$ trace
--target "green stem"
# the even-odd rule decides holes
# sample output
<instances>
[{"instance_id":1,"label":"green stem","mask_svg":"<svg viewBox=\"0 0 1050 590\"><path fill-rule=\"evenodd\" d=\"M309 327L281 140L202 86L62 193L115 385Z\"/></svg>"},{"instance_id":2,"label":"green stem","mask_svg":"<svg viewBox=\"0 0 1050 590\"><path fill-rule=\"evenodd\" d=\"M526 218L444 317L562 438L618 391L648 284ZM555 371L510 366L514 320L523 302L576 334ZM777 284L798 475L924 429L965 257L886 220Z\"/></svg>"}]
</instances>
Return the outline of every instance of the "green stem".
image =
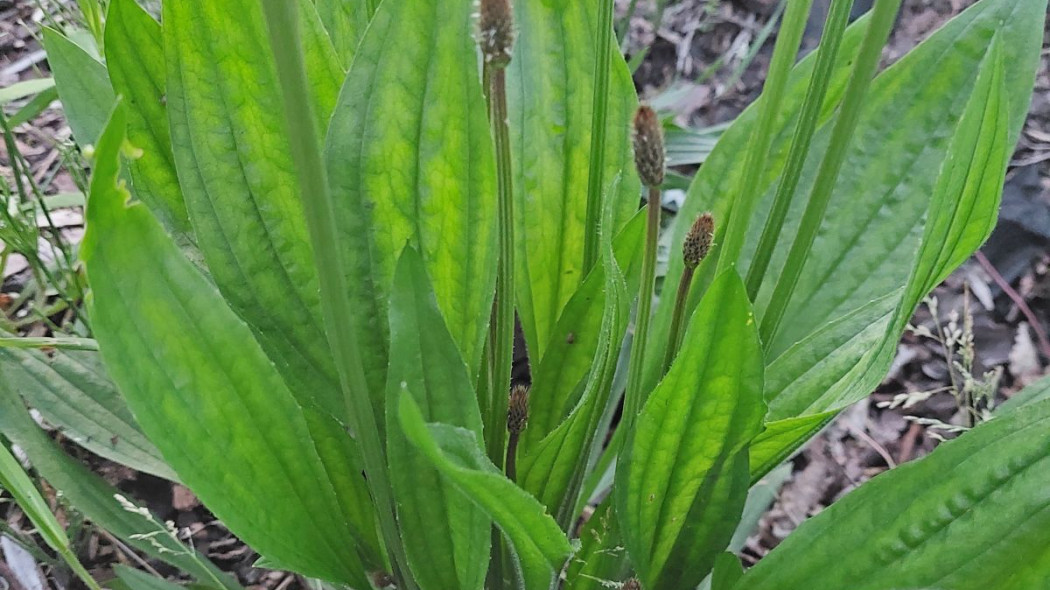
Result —
<instances>
[{"instance_id":1,"label":"green stem","mask_svg":"<svg viewBox=\"0 0 1050 590\"><path fill-rule=\"evenodd\" d=\"M759 112L758 121L747 152L742 180L734 195L727 230L718 261L717 274L737 263L747 235L748 226L760 197L758 186L767 166L767 160L790 71L794 63L812 4L812 0L793 0L788 3L783 23L776 42L767 79L758 106Z\"/></svg>"},{"instance_id":2,"label":"green stem","mask_svg":"<svg viewBox=\"0 0 1050 590\"><path fill-rule=\"evenodd\" d=\"M506 94L506 77L504 68L493 68L489 75L490 85L488 94L491 124L496 153L499 231L499 254L493 314L494 324L491 330L494 354L493 383L489 406L488 427L486 434L487 451L491 460L502 469L505 458L507 408L510 388L514 333L514 249L512 176Z\"/></svg>"},{"instance_id":3,"label":"green stem","mask_svg":"<svg viewBox=\"0 0 1050 590\"><path fill-rule=\"evenodd\" d=\"M642 264L634 337L630 353L622 419L620 426L625 432L629 432L638 413L641 409L644 402L644 396L641 389L645 355L654 289L656 260L661 208L659 187L649 187L648 192L647 232Z\"/></svg>"},{"instance_id":4,"label":"green stem","mask_svg":"<svg viewBox=\"0 0 1050 590\"><path fill-rule=\"evenodd\" d=\"M757 250L748 270L747 287L749 297L754 300L762 283L774 250L779 239L785 219L796 190L832 75L843 36L846 29L853 0L833 0L825 24L821 43L817 51L816 62L792 142L786 166L777 189L771 212L765 224Z\"/></svg>"},{"instance_id":5,"label":"green stem","mask_svg":"<svg viewBox=\"0 0 1050 590\"><path fill-rule=\"evenodd\" d=\"M586 275L597 261L599 250L599 228L604 180L606 134L610 68L613 39L613 16L614 0L599 0L599 14L597 36L597 55L594 74L595 85L593 94L590 154L582 275Z\"/></svg>"},{"instance_id":6,"label":"green stem","mask_svg":"<svg viewBox=\"0 0 1050 590\"><path fill-rule=\"evenodd\" d=\"M398 587L406 590L415 589L416 585L408 575L408 567L395 516L395 505L387 471L384 445L380 435L355 333L359 323L345 294L349 293L342 250L339 243L334 206L321 156L320 143L310 98L299 32L297 3L280 0L262 0L270 42L284 99L284 114L290 141L290 154L298 173L299 188L319 276L322 310L329 342L340 378L349 424L355 433L362 453L367 482L376 507L380 530L391 560Z\"/></svg>"},{"instance_id":7,"label":"green stem","mask_svg":"<svg viewBox=\"0 0 1050 590\"><path fill-rule=\"evenodd\" d=\"M667 347L664 360L663 369L664 375L668 371L676 355L681 344L683 320L695 268L687 265L684 269L680 279L676 295L669 332Z\"/></svg>"},{"instance_id":8,"label":"green stem","mask_svg":"<svg viewBox=\"0 0 1050 590\"><path fill-rule=\"evenodd\" d=\"M845 92L840 112L833 128L829 145L822 160L797 233L761 324L761 337L767 348L773 340L791 298L820 227L859 118L864 101L886 42L901 4L901 0L877 0L850 79Z\"/></svg>"}]
</instances>

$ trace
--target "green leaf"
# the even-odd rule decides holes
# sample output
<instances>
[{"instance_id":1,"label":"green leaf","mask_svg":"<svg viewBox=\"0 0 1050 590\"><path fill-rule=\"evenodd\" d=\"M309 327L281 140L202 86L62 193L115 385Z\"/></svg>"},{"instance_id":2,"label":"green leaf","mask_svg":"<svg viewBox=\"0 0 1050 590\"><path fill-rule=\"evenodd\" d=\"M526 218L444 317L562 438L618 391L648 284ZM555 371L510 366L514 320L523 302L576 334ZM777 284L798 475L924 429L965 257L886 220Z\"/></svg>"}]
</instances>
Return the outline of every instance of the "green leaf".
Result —
<instances>
[{"instance_id":1,"label":"green leaf","mask_svg":"<svg viewBox=\"0 0 1050 590\"><path fill-rule=\"evenodd\" d=\"M733 534L749 488L747 443L759 433L765 408L762 398L762 355L755 322L743 284L735 271L727 272L714 282L687 327L681 350L666 376L651 394L628 437L617 469L614 495L626 547L637 572L647 588L683 588L696 586L709 572L717 554L723 550Z\"/></svg>"},{"instance_id":2,"label":"green leaf","mask_svg":"<svg viewBox=\"0 0 1050 590\"><path fill-rule=\"evenodd\" d=\"M534 364L533 384L529 394L530 400L529 426L521 435L521 451L527 452L566 419L579 402L598 350L606 299L607 284L604 265L596 265L566 305L552 334L545 360ZM645 214L637 214L614 239L617 266L622 267L628 298L637 291L642 250L641 246L645 230ZM623 334L610 345L618 347Z\"/></svg>"},{"instance_id":3,"label":"green leaf","mask_svg":"<svg viewBox=\"0 0 1050 590\"><path fill-rule=\"evenodd\" d=\"M210 282L185 259L142 203L128 203L129 194L118 182L118 151L125 141L126 113L121 105L99 141L87 213L87 229L81 251L92 290L88 306L106 366L142 427L185 483L241 538L274 561L312 576L361 585L365 577L355 548L366 551L358 541L370 536L351 518L335 484L343 483L328 473L317 448L334 442L314 440L309 429L309 412L301 408L246 324L226 304Z\"/></svg>"},{"instance_id":4,"label":"green leaf","mask_svg":"<svg viewBox=\"0 0 1050 590\"><path fill-rule=\"evenodd\" d=\"M420 255L410 247L406 247L395 272L390 305L391 362L388 378L387 444L391 481L397 501L398 520L410 567L421 589L460 588L464 590L481 589L489 564L478 556L488 556L491 540L491 519L451 483L444 480L430 462L401 432L397 412L399 395L404 391L415 399L424 420L462 428L482 440L481 415L467 369L440 314Z\"/></svg>"},{"instance_id":5,"label":"green leaf","mask_svg":"<svg viewBox=\"0 0 1050 590\"><path fill-rule=\"evenodd\" d=\"M603 291L600 303L603 309L593 361L579 396L561 396L571 398L564 408L556 403L560 400L548 398L530 399L530 406L541 412L553 409L555 419L562 419L548 436L533 438L534 444L523 447L519 483L543 504L553 509L556 521L567 531L574 525L579 492L585 477L593 465L589 464L596 436L603 436L598 427L609 400L622 340L627 327L629 310L626 281L613 255L611 238L600 236L602 273L591 272L603 280ZM604 441L599 439L599 448Z\"/></svg>"},{"instance_id":6,"label":"green leaf","mask_svg":"<svg viewBox=\"0 0 1050 590\"><path fill-rule=\"evenodd\" d=\"M177 178L166 106L165 58L161 26L134 0L114 0L109 6L105 31L106 63L115 92L123 97L128 110L128 138L141 152L141 156L130 160L128 164L135 196L149 207L165 227L180 243L188 245L194 242L193 232Z\"/></svg>"},{"instance_id":7,"label":"green leaf","mask_svg":"<svg viewBox=\"0 0 1050 590\"><path fill-rule=\"evenodd\" d=\"M45 92L55 87L55 82L54 78L39 78L26 80L12 84L0 90L0 106L31 96Z\"/></svg>"},{"instance_id":8,"label":"green leaf","mask_svg":"<svg viewBox=\"0 0 1050 590\"><path fill-rule=\"evenodd\" d=\"M485 455L478 437L471 431L442 424L427 424L411 394L404 392L400 395L399 410L400 423L405 435L416 447L447 479L489 515L513 546L525 590L548 590L565 561L572 554L572 548L562 531L540 503L501 474Z\"/></svg>"},{"instance_id":9,"label":"green leaf","mask_svg":"<svg viewBox=\"0 0 1050 590\"><path fill-rule=\"evenodd\" d=\"M119 579L131 590L182 590L182 586L171 582L163 578L140 571L121 564L114 564L113 571ZM107 25L111 22L107 20Z\"/></svg>"},{"instance_id":10,"label":"green leaf","mask_svg":"<svg viewBox=\"0 0 1050 590\"><path fill-rule=\"evenodd\" d=\"M48 64L53 74L65 114L78 144L83 147L95 141L101 133L114 103L115 98L105 66L74 42L54 29L43 28L43 42L48 58Z\"/></svg>"},{"instance_id":11,"label":"green leaf","mask_svg":"<svg viewBox=\"0 0 1050 590\"><path fill-rule=\"evenodd\" d=\"M368 10L364 1L333 0L314 0L317 12L344 66L349 68L356 50L357 46L365 31L369 20Z\"/></svg>"},{"instance_id":12,"label":"green leaf","mask_svg":"<svg viewBox=\"0 0 1050 590\"><path fill-rule=\"evenodd\" d=\"M769 420L780 420L838 410L863 397L878 384L891 362L901 333L921 299L974 251L988 237L995 222L1007 162L1013 146L1006 140L1010 128L1003 58L1003 43L995 37L980 64L971 94L949 140L947 151L934 187L922 239L911 259L912 270L904 289L896 289L823 328L792 347L770 365L767 392L770 402ZM795 447L802 441L784 441L785 446Z\"/></svg>"},{"instance_id":13,"label":"green leaf","mask_svg":"<svg viewBox=\"0 0 1050 590\"><path fill-rule=\"evenodd\" d=\"M569 0L551 0L542 2L514 1L516 34L513 58L507 70L507 91L514 173L517 310L534 367L542 361L563 308L584 280L583 251L586 215L593 101L599 4ZM638 103L629 71L618 50L612 50L605 158L605 204L598 210L613 209L611 235L615 235L638 208L641 190L632 166L627 125ZM609 190L620 175L623 179L616 191Z\"/></svg>"},{"instance_id":14,"label":"green leaf","mask_svg":"<svg viewBox=\"0 0 1050 590\"><path fill-rule=\"evenodd\" d=\"M291 147L282 118L282 98L259 3L254 0L237 0L220 4L177 0L165 3L163 32L167 73L167 103L175 160L183 195L210 275L233 311L247 323L257 341L303 410L312 443L322 461L327 480L322 487L335 489L344 520L349 522L367 562L378 566L380 554L367 485L360 475L361 458L355 441L346 434L345 406L321 317L317 272L297 189L298 183L288 154ZM305 56L320 129L332 112L343 70L309 0L299 0ZM381 397L382 383L375 383L375 393Z\"/></svg>"},{"instance_id":15,"label":"green leaf","mask_svg":"<svg viewBox=\"0 0 1050 590\"><path fill-rule=\"evenodd\" d=\"M1039 587L1050 575L1050 499L1046 492L1045 472L1050 466L1050 403L1044 402L981 425L957 439L944 444L927 457L881 474L802 525L735 585L733 590L755 590L789 588L849 588L857 590L881 590L887 588L927 588L1020 590Z\"/></svg>"},{"instance_id":16,"label":"green leaf","mask_svg":"<svg viewBox=\"0 0 1050 590\"><path fill-rule=\"evenodd\" d=\"M381 4L355 55L328 132L326 151L328 171L339 222L351 299L366 321L357 339L362 343L366 371L381 393L386 366L386 305L397 258L407 241L422 254L443 318L472 375L477 375L491 310L496 258L495 164L485 105L481 90L470 3L453 0L408 0ZM390 43L391 39L412 40L406 43ZM382 408L382 398L375 401L377 409Z\"/></svg>"},{"instance_id":17,"label":"green leaf","mask_svg":"<svg viewBox=\"0 0 1050 590\"><path fill-rule=\"evenodd\" d=\"M171 565L195 577L199 583L213 589L239 590L240 586L204 557L165 532L167 527L145 509L123 504L118 500L119 491L65 453L32 419L15 391L10 388L5 379L0 378L0 429L6 437L23 449L32 462L35 470L53 486L81 513L96 524L145 554Z\"/></svg>"},{"instance_id":18,"label":"green leaf","mask_svg":"<svg viewBox=\"0 0 1050 590\"><path fill-rule=\"evenodd\" d=\"M56 426L73 441L94 453L138 470L171 480L177 479L155 447L142 433L116 388L106 374L97 353L90 352L57 350L49 354L35 350L6 348L0 348L0 364L3 380L9 390L17 392L50 423Z\"/></svg>"}]
</instances>

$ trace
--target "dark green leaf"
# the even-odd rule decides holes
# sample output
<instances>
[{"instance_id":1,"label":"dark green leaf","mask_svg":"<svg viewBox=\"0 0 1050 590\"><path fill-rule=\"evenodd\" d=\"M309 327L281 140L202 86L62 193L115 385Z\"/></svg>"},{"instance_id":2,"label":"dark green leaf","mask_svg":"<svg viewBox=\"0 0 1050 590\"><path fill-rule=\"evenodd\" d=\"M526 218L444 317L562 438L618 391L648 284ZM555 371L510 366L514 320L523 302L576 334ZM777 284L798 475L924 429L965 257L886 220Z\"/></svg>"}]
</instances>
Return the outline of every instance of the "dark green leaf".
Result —
<instances>
[{"instance_id":1,"label":"dark green leaf","mask_svg":"<svg viewBox=\"0 0 1050 590\"><path fill-rule=\"evenodd\" d=\"M791 588L850 588L856 590L882 590L888 588L949 588L953 590L1032 590L1050 579L1050 503L1044 474L1050 466L1050 403L1042 402L991 421L938 448L928 457L881 474L802 525L736 584L733 590L755 590Z\"/></svg>"}]
</instances>

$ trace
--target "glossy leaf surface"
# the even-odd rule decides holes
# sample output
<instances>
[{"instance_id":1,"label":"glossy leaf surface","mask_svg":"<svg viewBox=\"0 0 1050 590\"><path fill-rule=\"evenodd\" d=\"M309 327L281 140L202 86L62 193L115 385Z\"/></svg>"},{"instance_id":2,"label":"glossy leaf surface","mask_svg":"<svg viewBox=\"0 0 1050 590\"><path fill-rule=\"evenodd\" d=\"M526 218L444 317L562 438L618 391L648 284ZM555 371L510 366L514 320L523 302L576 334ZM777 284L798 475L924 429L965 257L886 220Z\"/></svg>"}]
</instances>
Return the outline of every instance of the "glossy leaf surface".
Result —
<instances>
[{"instance_id":1,"label":"glossy leaf surface","mask_svg":"<svg viewBox=\"0 0 1050 590\"><path fill-rule=\"evenodd\" d=\"M78 144L82 147L92 144L100 135L115 101L115 96L111 87L106 67L95 57L67 37L53 29L45 28L42 36L48 60L63 107L64 112Z\"/></svg>"}]
</instances>

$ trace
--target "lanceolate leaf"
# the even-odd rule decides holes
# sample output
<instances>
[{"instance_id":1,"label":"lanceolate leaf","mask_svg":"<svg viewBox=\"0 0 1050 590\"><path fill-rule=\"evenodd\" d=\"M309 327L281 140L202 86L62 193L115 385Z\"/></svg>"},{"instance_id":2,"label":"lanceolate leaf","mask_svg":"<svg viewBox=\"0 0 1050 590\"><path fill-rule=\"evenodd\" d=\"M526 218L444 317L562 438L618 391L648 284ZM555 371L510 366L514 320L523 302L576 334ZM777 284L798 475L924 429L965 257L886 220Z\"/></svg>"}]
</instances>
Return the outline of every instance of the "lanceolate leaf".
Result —
<instances>
[{"instance_id":1,"label":"lanceolate leaf","mask_svg":"<svg viewBox=\"0 0 1050 590\"><path fill-rule=\"evenodd\" d=\"M5 389L21 396L49 422L58 427L75 442L95 453L138 470L172 480L176 478L155 447L142 433L116 388L105 373L97 352L55 351L49 355L38 351L0 348L0 378L6 385Z\"/></svg>"},{"instance_id":2,"label":"lanceolate leaf","mask_svg":"<svg viewBox=\"0 0 1050 590\"><path fill-rule=\"evenodd\" d=\"M115 92L123 97L128 110L128 138L143 153L128 163L136 198L143 201L178 241L188 244L194 240L188 215L177 178L165 102L165 63L161 26L133 0L115 0L110 4L106 22L106 54L107 66Z\"/></svg>"},{"instance_id":3,"label":"lanceolate leaf","mask_svg":"<svg viewBox=\"0 0 1050 590\"><path fill-rule=\"evenodd\" d=\"M48 58L48 64L53 74L65 114L78 144L82 147L89 145L100 135L115 101L114 95L105 66L86 51L64 35L50 28L44 28L43 39Z\"/></svg>"},{"instance_id":4,"label":"lanceolate leaf","mask_svg":"<svg viewBox=\"0 0 1050 590\"><path fill-rule=\"evenodd\" d=\"M759 590L789 588L849 588L859 590L882 590L888 588L949 588L953 590L1027 590L1041 587L1050 576L1050 498L1046 493L1045 473L1050 466L1050 403L1042 402L987 423L938 448L930 456L880 475L802 525L737 583L733 590Z\"/></svg>"},{"instance_id":5,"label":"lanceolate leaf","mask_svg":"<svg viewBox=\"0 0 1050 590\"><path fill-rule=\"evenodd\" d=\"M140 424L184 482L243 539L273 561L315 577L361 585L365 575L356 549L367 551L368 532L350 519L317 449L308 426L308 415L302 410L249 329L227 305L212 285L186 260L143 204L126 202L130 195L118 182L118 152L125 140L126 114L119 106L98 145L87 214L87 231L81 251L92 290L88 305L106 365Z\"/></svg>"},{"instance_id":6,"label":"lanceolate leaf","mask_svg":"<svg viewBox=\"0 0 1050 590\"><path fill-rule=\"evenodd\" d=\"M387 388L387 443L391 482L397 499L398 519L407 556L415 578L422 589L456 588L464 590L481 589L489 564L481 556L488 556L491 540L491 519L452 483L443 479L427 458L401 433L397 412L399 395L404 390L416 400L424 420L460 427L473 433L477 440L483 439L481 415L467 369L438 310L420 255L409 246L403 253L396 269L390 305L391 362Z\"/></svg>"},{"instance_id":7,"label":"lanceolate leaf","mask_svg":"<svg viewBox=\"0 0 1050 590\"><path fill-rule=\"evenodd\" d=\"M421 253L449 330L472 375L478 374L484 337L490 315L495 274L495 169L492 144L480 82L471 3L454 0L405 0L381 4L358 48L328 131L326 150L328 172L337 210L351 299L369 322L357 337L368 355L364 364L381 389L386 366L386 304L397 258L408 241Z\"/></svg>"},{"instance_id":8,"label":"lanceolate leaf","mask_svg":"<svg viewBox=\"0 0 1050 590\"><path fill-rule=\"evenodd\" d=\"M563 409L552 399L530 400L531 405L555 411L554 418L565 418L549 435L541 438L533 437L534 443L523 447L519 484L552 510L556 520L567 532L574 524L579 490L590 467L588 463L600 421L609 399L622 339L627 326L629 307L626 282L613 256L611 240L603 237L600 263L604 270L600 277L604 280L603 311L593 362L584 384L582 393L570 401L571 405Z\"/></svg>"},{"instance_id":9,"label":"lanceolate leaf","mask_svg":"<svg viewBox=\"0 0 1050 590\"><path fill-rule=\"evenodd\" d=\"M599 3L570 0L514 1L517 38L507 76L509 113L514 171L518 311L533 365L541 362L562 309L584 279L583 254L591 132ZM627 125L638 102L628 69L618 50L613 50L609 87L605 161L606 201L613 209L612 236L639 207L639 185L632 168ZM618 173L623 175L618 189L610 192Z\"/></svg>"},{"instance_id":10,"label":"lanceolate leaf","mask_svg":"<svg viewBox=\"0 0 1050 590\"><path fill-rule=\"evenodd\" d=\"M533 365L533 383L530 395L529 427L522 433L521 448L525 453L556 428L569 414L579 401L598 348L608 288L603 265L597 264L566 305L552 333L546 360ZM626 282L626 295L629 299L636 292L639 278L638 267L640 263L645 229L644 215L637 215L624 228L614 241L617 263L623 270L623 278ZM619 349L622 333L611 345Z\"/></svg>"},{"instance_id":11,"label":"lanceolate leaf","mask_svg":"<svg viewBox=\"0 0 1050 590\"><path fill-rule=\"evenodd\" d=\"M548 590L572 549L565 535L539 502L501 474L485 455L479 439L471 431L442 424L427 424L411 394L404 390L400 396L399 411L400 423L405 435L416 447L445 477L490 516L512 545L523 581L523 590Z\"/></svg>"},{"instance_id":12,"label":"lanceolate leaf","mask_svg":"<svg viewBox=\"0 0 1050 590\"><path fill-rule=\"evenodd\" d=\"M1013 146L1006 141L1010 128L1001 41L994 40L979 67L972 93L951 135L944 161L937 176L921 242L911 259L913 268L904 289L897 289L822 329L786 351L769 368L767 394L770 398L769 420L783 420L838 410L867 394L881 380L895 352L897 340L922 297L976 249L991 232L998 207L1006 165ZM790 450L803 441L783 439L774 443Z\"/></svg>"},{"instance_id":13,"label":"lanceolate leaf","mask_svg":"<svg viewBox=\"0 0 1050 590\"><path fill-rule=\"evenodd\" d=\"M77 510L90 520L145 554L165 562L195 577L200 584L215 589L237 590L241 587L204 557L168 534L158 535L158 531L165 529L165 525L147 512L131 511L117 500L119 491L65 453L32 419L16 392L9 388L4 380L0 378L0 432L25 451L37 473L62 493Z\"/></svg>"},{"instance_id":14,"label":"lanceolate leaf","mask_svg":"<svg viewBox=\"0 0 1050 590\"><path fill-rule=\"evenodd\" d=\"M711 286L689 324L678 356L641 411L634 430L629 434L617 469L614 496L626 547L637 572L647 588L690 588L699 583L710 570L715 559L732 537L749 488L747 444L760 430L765 408L762 398L762 359L757 329L744 286L734 270L721 275Z\"/></svg>"},{"instance_id":15,"label":"lanceolate leaf","mask_svg":"<svg viewBox=\"0 0 1050 590\"><path fill-rule=\"evenodd\" d=\"M997 411L1000 415L1045 400L1050 399L1050 376L1047 376L1023 389L1012 397L1005 403L1000 406Z\"/></svg>"}]
</instances>

